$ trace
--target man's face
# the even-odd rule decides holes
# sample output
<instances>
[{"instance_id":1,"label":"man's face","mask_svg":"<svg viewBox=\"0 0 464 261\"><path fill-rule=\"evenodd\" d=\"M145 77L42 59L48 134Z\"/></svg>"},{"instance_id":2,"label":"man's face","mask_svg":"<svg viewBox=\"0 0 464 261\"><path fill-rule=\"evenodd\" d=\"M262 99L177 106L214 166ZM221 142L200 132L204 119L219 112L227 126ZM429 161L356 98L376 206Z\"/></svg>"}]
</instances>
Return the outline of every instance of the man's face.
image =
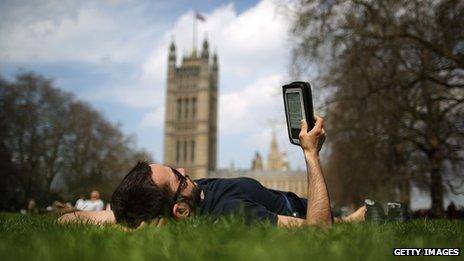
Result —
<instances>
[{"instance_id":1,"label":"man's face","mask_svg":"<svg viewBox=\"0 0 464 261\"><path fill-rule=\"evenodd\" d=\"M150 164L152 172L152 179L156 185L162 187L166 186L173 195L174 195L179 187L180 182L176 175L171 168L160 164ZM196 199L200 195L195 195L199 193L198 187L189 179L186 180L187 185L181 192L180 190L180 195L186 198ZM185 177L186 174L184 168L175 169Z\"/></svg>"},{"instance_id":2,"label":"man's face","mask_svg":"<svg viewBox=\"0 0 464 261\"><path fill-rule=\"evenodd\" d=\"M101 197L100 196L98 191L92 191L90 195L90 199L93 201L97 200Z\"/></svg>"}]
</instances>

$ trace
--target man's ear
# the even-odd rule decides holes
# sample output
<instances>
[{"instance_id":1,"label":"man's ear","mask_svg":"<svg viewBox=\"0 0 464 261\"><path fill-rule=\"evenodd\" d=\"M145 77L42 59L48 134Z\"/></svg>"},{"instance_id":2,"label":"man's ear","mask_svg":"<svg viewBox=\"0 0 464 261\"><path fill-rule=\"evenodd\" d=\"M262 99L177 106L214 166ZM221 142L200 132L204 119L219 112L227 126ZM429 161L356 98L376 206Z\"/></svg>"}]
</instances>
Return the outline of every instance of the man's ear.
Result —
<instances>
[{"instance_id":1,"label":"man's ear","mask_svg":"<svg viewBox=\"0 0 464 261\"><path fill-rule=\"evenodd\" d=\"M173 205L172 212L174 219L178 220L187 218L190 214L190 208L187 203L182 202L180 202Z\"/></svg>"}]
</instances>

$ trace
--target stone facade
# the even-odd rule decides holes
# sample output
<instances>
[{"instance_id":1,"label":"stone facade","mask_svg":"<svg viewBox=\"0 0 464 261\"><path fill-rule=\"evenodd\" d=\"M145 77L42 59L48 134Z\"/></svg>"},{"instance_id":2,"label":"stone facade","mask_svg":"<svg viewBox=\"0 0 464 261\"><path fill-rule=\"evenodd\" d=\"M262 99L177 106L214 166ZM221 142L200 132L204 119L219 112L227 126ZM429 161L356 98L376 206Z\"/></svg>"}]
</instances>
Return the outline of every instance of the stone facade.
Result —
<instances>
[{"instance_id":1,"label":"stone facade","mask_svg":"<svg viewBox=\"0 0 464 261\"><path fill-rule=\"evenodd\" d=\"M274 131L271 140L269 153L267 159L267 163L265 166L262 158L259 152L256 152L255 156L252 162L250 170L236 170L233 168L219 170L210 172L210 177L226 178L245 177L250 177L256 179L264 186L268 188L284 191L289 191L293 192L299 196L306 198L307 196L307 176L306 171L302 170L291 171L288 161L286 153L280 153L275 133Z\"/></svg>"},{"instance_id":2,"label":"stone facade","mask_svg":"<svg viewBox=\"0 0 464 261\"><path fill-rule=\"evenodd\" d=\"M264 186L268 188L273 189L284 191L289 191L293 192L299 196L306 198L307 196L307 176L305 171L292 171L288 170L284 171L278 170L273 171L269 170L261 170L257 171L247 170L229 170L217 170L210 173L210 177L212 178L216 177L221 178L249 177L257 180Z\"/></svg>"},{"instance_id":3,"label":"stone facade","mask_svg":"<svg viewBox=\"0 0 464 261\"><path fill-rule=\"evenodd\" d=\"M216 53L210 58L208 41L204 40L200 56L194 49L191 55L183 58L180 67L176 66L176 48L173 41L170 46L168 61L165 118L163 163L168 166L185 168L187 173L194 179L207 177L209 172L216 169L217 145L217 118L218 96L218 73L219 67Z\"/></svg>"}]
</instances>

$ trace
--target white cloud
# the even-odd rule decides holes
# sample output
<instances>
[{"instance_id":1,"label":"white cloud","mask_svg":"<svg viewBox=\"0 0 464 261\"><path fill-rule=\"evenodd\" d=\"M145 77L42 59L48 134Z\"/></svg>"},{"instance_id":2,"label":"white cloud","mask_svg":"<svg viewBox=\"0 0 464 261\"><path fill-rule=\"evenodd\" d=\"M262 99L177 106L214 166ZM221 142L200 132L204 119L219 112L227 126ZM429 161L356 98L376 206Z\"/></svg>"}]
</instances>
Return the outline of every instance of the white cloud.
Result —
<instances>
[{"instance_id":1,"label":"white cloud","mask_svg":"<svg viewBox=\"0 0 464 261\"><path fill-rule=\"evenodd\" d=\"M138 53L138 46L156 30L156 26L138 28L136 33L132 30L143 22L136 16L140 11L140 6L134 4L131 8L120 8L118 12L114 12L113 6L124 4L123 2L108 2L100 3L93 1L50 1L33 1L26 4L19 2L10 5L8 10L4 12L0 29L0 59L4 62L27 62L31 63L52 62L74 62L99 63L103 61L126 62L131 61Z\"/></svg>"},{"instance_id":2,"label":"white cloud","mask_svg":"<svg viewBox=\"0 0 464 261\"><path fill-rule=\"evenodd\" d=\"M124 79L113 79L100 88L95 90L89 91L80 96L90 100L102 101L125 105L130 107L139 109L150 108L154 108L164 106L165 88L165 84L159 83L160 82L155 83L140 76L135 76L131 77L129 75Z\"/></svg>"},{"instance_id":3,"label":"white cloud","mask_svg":"<svg viewBox=\"0 0 464 261\"><path fill-rule=\"evenodd\" d=\"M255 129L266 126L271 127L270 120L274 119L276 115L282 108L282 98L279 94L283 79L283 75L273 75L261 78L242 89L226 93L221 94L219 101L219 121L220 119L219 130L222 133L248 132L251 128Z\"/></svg>"},{"instance_id":4,"label":"white cloud","mask_svg":"<svg viewBox=\"0 0 464 261\"><path fill-rule=\"evenodd\" d=\"M163 126L164 122L165 112L164 106L160 106L146 114L143 118L140 124L140 128L152 127L156 127Z\"/></svg>"}]
</instances>

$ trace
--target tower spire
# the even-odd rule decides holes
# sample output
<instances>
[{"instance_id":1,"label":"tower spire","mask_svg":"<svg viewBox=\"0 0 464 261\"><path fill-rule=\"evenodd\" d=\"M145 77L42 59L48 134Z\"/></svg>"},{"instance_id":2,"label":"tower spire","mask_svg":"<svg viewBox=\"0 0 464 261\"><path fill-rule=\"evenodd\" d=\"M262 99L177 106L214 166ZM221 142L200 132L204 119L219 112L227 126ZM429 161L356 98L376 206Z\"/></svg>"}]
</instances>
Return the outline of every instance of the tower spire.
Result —
<instances>
[{"instance_id":1,"label":"tower spire","mask_svg":"<svg viewBox=\"0 0 464 261\"><path fill-rule=\"evenodd\" d=\"M172 36L171 43L169 47L169 51L168 60L170 66L175 65L176 61L176 49L174 40L174 36Z\"/></svg>"},{"instance_id":2,"label":"tower spire","mask_svg":"<svg viewBox=\"0 0 464 261\"><path fill-rule=\"evenodd\" d=\"M268 123L272 128L272 135L271 140L270 149L267 161L267 169L270 170L283 170L284 168L284 164L283 155L279 150L279 149L276 132L276 128L279 123L280 122L276 119L270 119L269 118Z\"/></svg>"},{"instance_id":3,"label":"tower spire","mask_svg":"<svg viewBox=\"0 0 464 261\"><path fill-rule=\"evenodd\" d=\"M207 60L209 59L209 45L207 39L205 38L203 42L202 48L201 57Z\"/></svg>"}]
</instances>

